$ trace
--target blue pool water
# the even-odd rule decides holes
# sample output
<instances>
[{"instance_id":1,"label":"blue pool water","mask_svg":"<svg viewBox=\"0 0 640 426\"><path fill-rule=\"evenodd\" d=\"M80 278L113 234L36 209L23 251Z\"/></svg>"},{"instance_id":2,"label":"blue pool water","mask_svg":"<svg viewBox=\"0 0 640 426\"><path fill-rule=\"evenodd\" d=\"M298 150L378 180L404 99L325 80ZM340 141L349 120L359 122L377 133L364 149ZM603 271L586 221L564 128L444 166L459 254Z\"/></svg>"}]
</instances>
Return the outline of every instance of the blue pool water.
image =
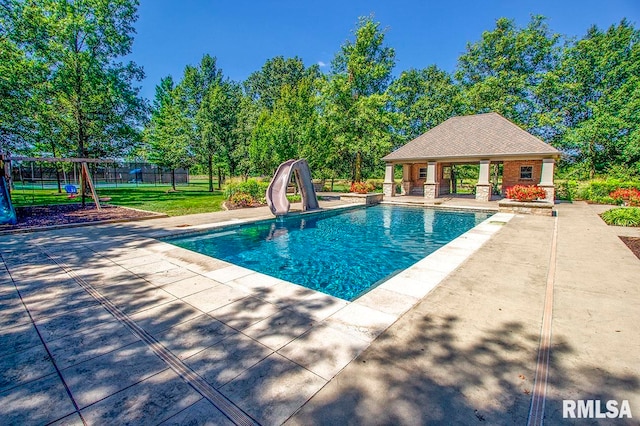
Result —
<instances>
[{"instance_id":1,"label":"blue pool water","mask_svg":"<svg viewBox=\"0 0 640 426\"><path fill-rule=\"evenodd\" d=\"M169 243L210 256L347 300L352 300L396 273L412 265L489 217L492 213L476 212L457 212L411 207L380 205L372 207L301 215L216 230L204 233L166 239Z\"/></svg>"}]
</instances>

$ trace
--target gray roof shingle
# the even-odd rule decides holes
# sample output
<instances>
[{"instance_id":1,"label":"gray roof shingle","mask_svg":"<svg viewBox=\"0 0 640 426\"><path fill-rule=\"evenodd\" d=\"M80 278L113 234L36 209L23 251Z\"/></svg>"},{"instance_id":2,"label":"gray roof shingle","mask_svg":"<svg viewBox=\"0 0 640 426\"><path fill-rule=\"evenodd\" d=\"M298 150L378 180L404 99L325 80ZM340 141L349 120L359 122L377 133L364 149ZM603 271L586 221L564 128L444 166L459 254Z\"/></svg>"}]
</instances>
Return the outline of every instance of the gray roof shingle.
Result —
<instances>
[{"instance_id":1,"label":"gray roof shingle","mask_svg":"<svg viewBox=\"0 0 640 426\"><path fill-rule=\"evenodd\" d=\"M450 158L487 158L505 156L530 155L538 157L549 156L559 156L560 152L551 146L527 132L497 113L493 112L483 114L453 117L426 132L383 158L384 161L437 159Z\"/></svg>"}]
</instances>

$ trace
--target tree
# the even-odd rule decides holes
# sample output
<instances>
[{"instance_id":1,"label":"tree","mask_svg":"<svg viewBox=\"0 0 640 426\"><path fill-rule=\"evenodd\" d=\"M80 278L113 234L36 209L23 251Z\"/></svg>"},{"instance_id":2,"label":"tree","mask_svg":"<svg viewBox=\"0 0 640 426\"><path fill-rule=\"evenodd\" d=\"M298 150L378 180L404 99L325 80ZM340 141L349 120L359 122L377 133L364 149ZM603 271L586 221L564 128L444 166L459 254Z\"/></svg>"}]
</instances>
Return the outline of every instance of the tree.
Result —
<instances>
[{"instance_id":1,"label":"tree","mask_svg":"<svg viewBox=\"0 0 640 426\"><path fill-rule=\"evenodd\" d=\"M380 24L373 21L372 17L361 17L355 31L355 40L345 42L333 60L331 76L323 92L322 108L326 128L331 140L332 151L338 155L351 166L352 180L358 182L362 180L364 170L371 170L380 165L379 159L390 151L392 138L391 129L397 123L396 116L390 109L391 97L387 90L392 78L395 54L393 49L384 45L384 34L380 29Z\"/></svg>"},{"instance_id":2,"label":"tree","mask_svg":"<svg viewBox=\"0 0 640 426\"><path fill-rule=\"evenodd\" d=\"M54 112L50 107L51 83L49 79L50 71L44 57L39 57L33 54L33 41L26 36L33 25L25 14L25 6L16 1L4 1L0 8L0 152L18 152L29 155L55 155L69 150L69 143L60 139L60 130L51 125Z\"/></svg>"},{"instance_id":3,"label":"tree","mask_svg":"<svg viewBox=\"0 0 640 426\"><path fill-rule=\"evenodd\" d=\"M149 147L149 160L158 166L167 168L171 170L171 182L173 190L175 190L175 168L188 167L193 163L194 156L191 143L192 125L184 110L181 100L183 96L179 88L174 87L173 80L170 76L162 79L156 90L151 119L144 133L145 140Z\"/></svg>"},{"instance_id":4,"label":"tree","mask_svg":"<svg viewBox=\"0 0 640 426\"><path fill-rule=\"evenodd\" d=\"M254 135L250 149L250 153L259 170L269 174L273 172L278 164L292 158L305 158L314 152L318 147L317 129L318 123L316 79L306 75L295 86L285 85L281 88L281 92L274 104L272 110L264 109L258 120L254 131Z\"/></svg>"},{"instance_id":5,"label":"tree","mask_svg":"<svg viewBox=\"0 0 640 426\"><path fill-rule=\"evenodd\" d=\"M125 154L139 139L139 126L146 117L146 105L138 95L139 88L132 86L143 78L143 70L132 62L122 63L121 58L131 52L136 14L137 0L116 0L108 2L97 0L74 1L64 0L34 0L29 2L11 2L17 10L16 15L21 17L21 31L16 36L27 55L45 63L49 71L47 77L48 89L38 100L38 108L49 110L42 114L46 119L43 124L51 126L47 136L58 135L61 141L71 140L79 157L119 156Z\"/></svg>"},{"instance_id":6,"label":"tree","mask_svg":"<svg viewBox=\"0 0 640 426\"><path fill-rule=\"evenodd\" d=\"M234 142L233 147L229 152L230 157L232 158L238 172L247 180L250 172L255 168L250 156L250 148L254 132L260 111L260 107L257 101L246 95L240 94L240 99L237 111L236 120L236 124L233 130L232 138Z\"/></svg>"},{"instance_id":7,"label":"tree","mask_svg":"<svg viewBox=\"0 0 640 426\"><path fill-rule=\"evenodd\" d=\"M624 19L619 25L611 26L605 33L594 26L590 28L585 36L565 50L559 69L546 76L548 113L546 117L551 126L556 130L554 140L557 145L575 154L577 160L586 162L590 177L594 176L597 170L603 170L614 164L635 165L640 173L640 76L640 32Z\"/></svg>"},{"instance_id":8,"label":"tree","mask_svg":"<svg viewBox=\"0 0 640 426\"><path fill-rule=\"evenodd\" d=\"M228 166L231 176L235 173L236 164L233 155L233 133L237 120L236 115L240 100L240 87L233 83L226 81L217 83L209 88L204 95L199 109L196 115L196 122L200 133L197 148L201 156L205 158L209 175L209 191L213 191L213 164L216 156ZM220 165L218 171L218 189L220 189L222 177Z\"/></svg>"},{"instance_id":9,"label":"tree","mask_svg":"<svg viewBox=\"0 0 640 426\"><path fill-rule=\"evenodd\" d=\"M259 101L260 105L269 110L273 109L276 102L280 97L284 86L295 87L305 77L318 75L319 71L317 66L306 68L301 58L297 57L291 58L286 58L279 56L266 61L261 70L251 74L244 83L245 92L254 100Z\"/></svg>"},{"instance_id":10,"label":"tree","mask_svg":"<svg viewBox=\"0 0 640 426\"><path fill-rule=\"evenodd\" d=\"M544 16L533 16L526 28L518 29L512 20L501 18L497 20L495 30L483 32L480 42L467 45L466 51L459 59L455 77L462 87L462 101L465 113L471 114L495 111L499 113L533 133L544 137L544 129L540 128L538 120L542 111L538 88L545 75L556 68L559 51L559 35L552 34L546 24Z\"/></svg>"},{"instance_id":11,"label":"tree","mask_svg":"<svg viewBox=\"0 0 640 426\"><path fill-rule=\"evenodd\" d=\"M460 112L459 99L459 89L454 83L451 76L445 71L439 69L434 65L421 70L412 69L401 73L400 77L391 84L390 91L395 109L401 114L402 124L400 131L403 142L413 139Z\"/></svg>"}]
</instances>

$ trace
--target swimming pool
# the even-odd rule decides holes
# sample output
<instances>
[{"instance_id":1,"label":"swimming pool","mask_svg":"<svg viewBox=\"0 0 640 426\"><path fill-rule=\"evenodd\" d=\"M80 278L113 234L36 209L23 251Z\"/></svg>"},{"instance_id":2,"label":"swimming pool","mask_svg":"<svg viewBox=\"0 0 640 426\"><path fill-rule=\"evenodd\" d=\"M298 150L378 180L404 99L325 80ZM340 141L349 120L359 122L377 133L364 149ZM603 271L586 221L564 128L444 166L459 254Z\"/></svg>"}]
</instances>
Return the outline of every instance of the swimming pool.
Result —
<instances>
[{"instance_id":1,"label":"swimming pool","mask_svg":"<svg viewBox=\"0 0 640 426\"><path fill-rule=\"evenodd\" d=\"M415 207L377 205L377 206L300 215L265 221L196 234L167 238L165 242L235 264L347 300L352 300L399 272L407 268L491 216L490 212L473 212L449 211Z\"/></svg>"}]
</instances>

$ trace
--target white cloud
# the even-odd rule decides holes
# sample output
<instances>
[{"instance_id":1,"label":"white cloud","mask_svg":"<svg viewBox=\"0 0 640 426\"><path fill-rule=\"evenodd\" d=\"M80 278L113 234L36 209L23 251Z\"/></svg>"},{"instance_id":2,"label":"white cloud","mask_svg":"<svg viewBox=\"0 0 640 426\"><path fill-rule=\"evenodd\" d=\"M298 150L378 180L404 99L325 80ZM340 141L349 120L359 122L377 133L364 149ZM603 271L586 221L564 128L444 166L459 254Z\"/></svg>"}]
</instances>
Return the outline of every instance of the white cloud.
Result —
<instances>
[{"instance_id":1,"label":"white cloud","mask_svg":"<svg viewBox=\"0 0 640 426\"><path fill-rule=\"evenodd\" d=\"M326 63L322 61L318 61L317 64L318 66L322 68L322 67L326 67L327 65Z\"/></svg>"}]
</instances>

